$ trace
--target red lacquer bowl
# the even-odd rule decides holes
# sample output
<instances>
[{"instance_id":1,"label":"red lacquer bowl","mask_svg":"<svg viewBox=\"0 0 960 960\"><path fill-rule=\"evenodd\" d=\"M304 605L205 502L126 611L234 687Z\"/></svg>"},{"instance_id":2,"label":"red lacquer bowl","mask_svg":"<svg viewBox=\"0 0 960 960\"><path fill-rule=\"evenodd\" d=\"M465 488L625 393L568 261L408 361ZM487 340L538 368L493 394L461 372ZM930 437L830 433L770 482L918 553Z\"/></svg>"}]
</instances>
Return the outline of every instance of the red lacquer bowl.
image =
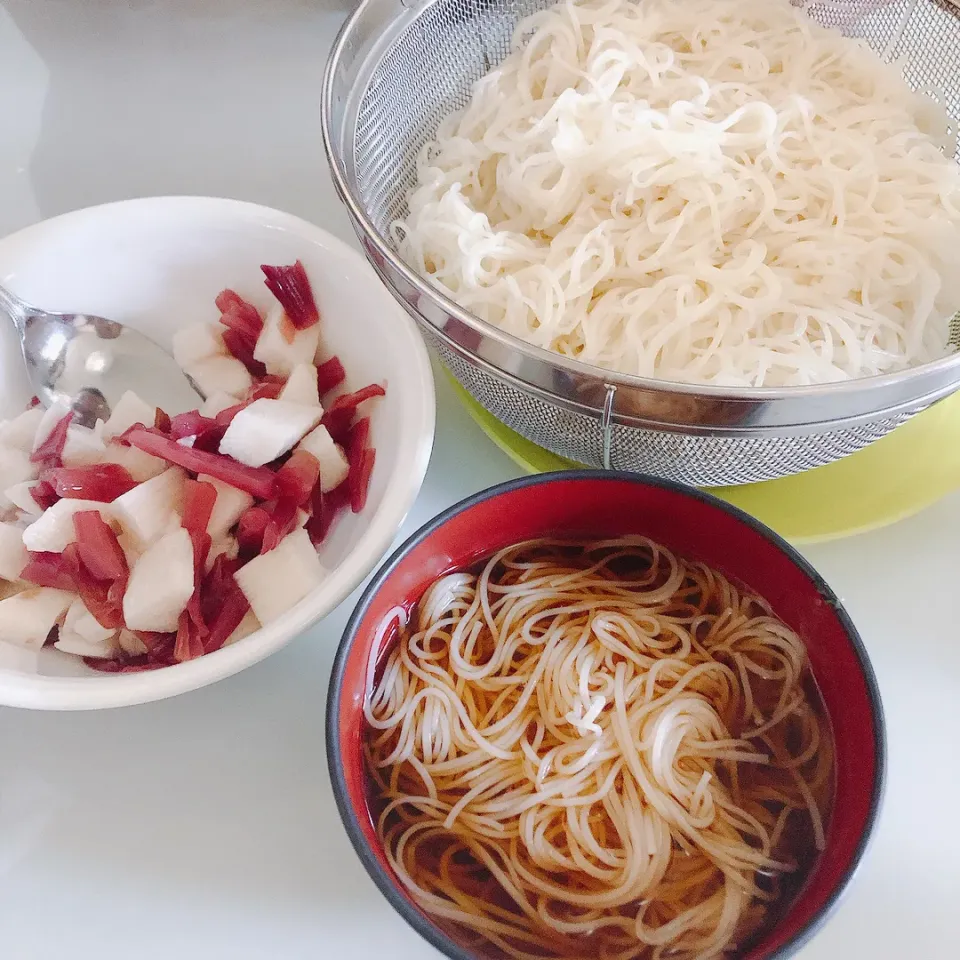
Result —
<instances>
[{"instance_id":1,"label":"red lacquer bowl","mask_svg":"<svg viewBox=\"0 0 960 960\"><path fill-rule=\"evenodd\" d=\"M685 558L703 561L767 599L778 616L802 636L832 724L837 758L836 793L825 850L800 893L776 925L741 960L781 960L793 954L826 922L857 869L876 823L884 779L884 725L877 683L861 639L835 594L797 552L770 530L735 508L688 487L632 474L585 471L541 475L502 484L461 502L423 527L384 564L365 592L346 629L332 673L327 710L328 763L339 811L356 851L375 883L403 918L442 953L455 960L473 960L474 955L452 941L411 901L387 864L371 820L361 746L363 697L378 626L388 610L398 605L410 608L435 578L450 570L466 567L507 545L537 537L600 538L631 534L647 535Z\"/></svg>"}]
</instances>

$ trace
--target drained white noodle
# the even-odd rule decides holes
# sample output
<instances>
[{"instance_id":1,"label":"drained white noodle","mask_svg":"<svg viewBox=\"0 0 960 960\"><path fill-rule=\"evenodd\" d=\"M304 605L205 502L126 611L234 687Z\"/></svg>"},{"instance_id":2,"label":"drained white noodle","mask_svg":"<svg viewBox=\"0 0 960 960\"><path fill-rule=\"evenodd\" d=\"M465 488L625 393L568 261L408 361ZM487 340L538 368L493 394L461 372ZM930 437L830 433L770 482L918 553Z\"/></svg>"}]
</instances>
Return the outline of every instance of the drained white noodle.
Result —
<instances>
[{"instance_id":1,"label":"drained white noodle","mask_svg":"<svg viewBox=\"0 0 960 960\"><path fill-rule=\"evenodd\" d=\"M532 344L608 369L678 381L734 386L784 386L828 382L885 373L940 357L948 351L949 321L960 306L960 177L946 115L934 101L907 88L896 65L885 64L865 44L819 26L786 0L595 0L556 6L520 22L509 58L477 83L467 107L447 117L419 158L417 184L408 197L409 215L391 228L406 260L474 315Z\"/></svg>"},{"instance_id":2,"label":"drained white noodle","mask_svg":"<svg viewBox=\"0 0 960 960\"><path fill-rule=\"evenodd\" d=\"M376 826L391 866L419 905L483 956L526 958L597 956L605 960L705 960L749 941L784 894L784 879L809 867L824 842L824 821L832 787L833 754L828 729L810 687L805 646L763 603L706 566L683 561L651 541L637 537L582 545L537 541L512 546L490 559L479 573L454 573L435 582L409 621L399 607L387 616L378 635L399 634L365 699L367 763L379 798Z\"/></svg>"}]
</instances>

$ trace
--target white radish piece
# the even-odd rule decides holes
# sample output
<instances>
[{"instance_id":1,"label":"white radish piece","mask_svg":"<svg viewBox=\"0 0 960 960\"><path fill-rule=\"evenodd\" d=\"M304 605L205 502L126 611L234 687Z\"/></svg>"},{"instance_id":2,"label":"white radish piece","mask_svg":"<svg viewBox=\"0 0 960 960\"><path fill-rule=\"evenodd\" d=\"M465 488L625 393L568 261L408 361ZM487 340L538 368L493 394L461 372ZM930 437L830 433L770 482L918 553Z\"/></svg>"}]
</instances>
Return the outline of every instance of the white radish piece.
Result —
<instances>
[{"instance_id":1,"label":"white radish piece","mask_svg":"<svg viewBox=\"0 0 960 960\"><path fill-rule=\"evenodd\" d=\"M139 637L133 632L125 628L120 630L117 639L118 645L123 652L132 657L145 655L148 651L147 647Z\"/></svg>"},{"instance_id":2,"label":"white radish piece","mask_svg":"<svg viewBox=\"0 0 960 960\"><path fill-rule=\"evenodd\" d=\"M37 475L36 466L30 462L29 454L21 450L15 448L0 446L0 490L6 490L19 484L35 479ZM5 493L0 503L0 508L8 506L10 501Z\"/></svg>"},{"instance_id":3,"label":"white radish piece","mask_svg":"<svg viewBox=\"0 0 960 960\"><path fill-rule=\"evenodd\" d=\"M326 573L305 529L298 529L286 536L275 549L252 559L235 574L236 580L261 624L267 624L293 607L321 583Z\"/></svg>"},{"instance_id":4,"label":"white radish piece","mask_svg":"<svg viewBox=\"0 0 960 960\"><path fill-rule=\"evenodd\" d=\"M317 370L312 364L298 364L292 371L278 398L283 401L302 404L308 406L320 406L320 400L318 391Z\"/></svg>"},{"instance_id":5,"label":"white radish piece","mask_svg":"<svg viewBox=\"0 0 960 960\"><path fill-rule=\"evenodd\" d=\"M13 485L5 490L0 497L0 507L7 502L17 508L25 517L29 521L41 515L42 510L30 492L34 484L32 480Z\"/></svg>"},{"instance_id":6,"label":"white radish piece","mask_svg":"<svg viewBox=\"0 0 960 960\"><path fill-rule=\"evenodd\" d=\"M239 402L237 398L222 391L218 391L209 395L199 408L200 414L206 417L213 418L226 409L237 404Z\"/></svg>"},{"instance_id":7,"label":"white radish piece","mask_svg":"<svg viewBox=\"0 0 960 960\"><path fill-rule=\"evenodd\" d=\"M106 450L106 446L102 437L102 425L97 429L91 429L75 424L70 424L67 430L67 435L61 459L64 466L72 467L96 464L102 462Z\"/></svg>"},{"instance_id":8,"label":"white radish piece","mask_svg":"<svg viewBox=\"0 0 960 960\"><path fill-rule=\"evenodd\" d=\"M102 429L102 434L105 439L120 435L133 426L138 423L148 427L153 427L155 423L157 408L147 403L132 391L126 391L117 402Z\"/></svg>"},{"instance_id":9,"label":"white radish piece","mask_svg":"<svg viewBox=\"0 0 960 960\"><path fill-rule=\"evenodd\" d=\"M135 447L127 446L117 443L109 443L100 459L100 463L115 463L128 471L135 482L140 483L158 476L168 469L168 463L161 458L153 456Z\"/></svg>"},{"instance_id":10,"label":"white radish piece","mask_svg":"<svg viewBox=\"0 0 960 960\"><path fill-rule=\"evenodd\" d=\"M243 513L254 504L254 499L251 495L232 486L206 475L200 474L197 479L212 485L216 491L216 498L208 525L207 530L214 542L223 539L238 521Z\"/></svg>"},{"instance_id":11,"label":"white radish piece","mask_svg":"<svg viewBox=\"0 0 960 960\"><path fill-rule=\"evenodd\" d=\"M302 437L318 424L322 416L322 408L310 407L278 400L262 398L255 401L236 414L220 443L219 451L249 466L261 466L274 460L294 447Z\"/></svg>"},{"instance_id":12,"label":"white radish piece","mask_svg":"<svg viewBox=\"0 0 960 960\"><path fill-rule=\"evenodd\" d=\"M0 579L0 600L10 597L26 589L29 589L33 586L20 581L9 581Z\"/></svg>"},{"instance_id":13,"label":"white radish piece","mask_svg":"<svg viewBox=\"0 0 960 960\"><path fill-rule=\"evenodd\" d=\"M99 659L112 659L118 654L119 648L115 636L97 641L92 641L74 633L67 633L62 627L57 639L53 644L54 648L64 653L82 657L87 657Z\"/></svg>"},{"instance_id":14,"label":"white radish piece","mask_svg":"<svg viewBox=\"0 0 960 960\"><path fill-rule=\"evenodd\" d=\"M314 367L318 367L332 358L334 354L329 350L321 335L313 359Z\"/></svg>"},{"instance_id":15,"label":"white radish piece","mask_svg":"<svg viewBox=\"0 0 960 960\"><path fill-rule=\"evenodd\" d=\"M239 624L223 643L224 647L231 645L251 635L261 629L261 624L252 610L248 610Z\"/></svg>"},{"instance_id":16,"label":"white radish piece","mask_svg":"<svg viewBox=\"0 0 960 960\"><path fill-rule=\"evenodd\" d=\"M33 438L32 450L36 450L49 436L55 427L70 411L70 407L67 402L62 400L56 402L44 411Z\"/></svg>"},{"instance_id":17,"label":"white radish piece","mask_svg":"<svg viewBox=\"0 0 960 960\"><path fill-rule=\"evenodd\" d=\"M118 630L103 627L90 612L80 597L76 597L68 609L60 632L62 637L65 633L72 633L89 642L100 642L117 636Z\"/></svg>"},{"instance_id":18,"label":"white radish piece","mask_svg":"<svg viewBox=\"0 0 960 960\"><path fill-rule=\"evenodd\" d=\"M174 512L169 516L164 533L168 533L176 531L182 526L181 517L179 512Z\"/></svg>"},{"instance_id":19,"label":"white radish piece","mask_svg":"<svg viewBox=\"0 0 960 960\"><path fill-rule=\"evenodd\" d=\"M44 644L50 632L67 610L74 599L74 594L66 591L43 587L37 587L24 590L12 596L0 601L0 635L5 641L21 645L31 649L40 649Z\"/></svg>"},{"instance_id":20,"label":"white radish piece","mask_svg":"<svg viewBox=\"0 0 960 960\"><path fill-rule=\"evenodd\" d=\"M32 523L24 529L22 537L25 547L32 552L62 552L68 544L76 540L76 536L73 518L76 513L86 511L97 511L108 523L111 518L111 505L100 502L80 499L61 499L45 511Z\"/></svg>"},{"instance_id":21,"label":"white radish piece","mask_svg":"<svg viewBox=\"0 0 960 960\"><path fill-rule=\"evenodd\" d=\"M141 552L139 542L136 538L125 532L121 531L117 536L118 542L124 554L127 564L128 570L132 569L139 557ZM164 532L170 532L165 530Z\"/></svg>"},{"instance_id":22,"label":"white radish piece","mask_svg":"<svg viewBox=\"0 0 960 960\"><path fill-rule=\"evenodd\" d=\"M346 479L349 469L347 458L341 448L335 443L325 426L321 425L317 427L302 440L298 447L314 456L320 465L320 490L325 493L331 491Z\"/></svg>"},{"instance_id":23,"label":"white radish piece","mask_svg":"<svg viewBox=\"0 0 960 960\"><path fill-rule=\"evenodd\" d=\"M231 356L222 355L210 357L186 367L185 371L192 379L204 397L217 393L223 393L239 396L245 395L252 387L252 377L242 362Z\"/></svg>"},{"instance_id":24,"label":"white radish piece","mask_svg":"<svg viewBox=\"0 0 960 960\"><path fill-rule=\"evenodd\" d=\"M221 335L217 328L207 323L194 323L177 331L172 337L172 354L179 366L183 369L211 357L226 353Z\"/></svg>"},{"instance_id":25,"label":"white radish piece","mask_svg":"<svg viewBox=\"0 0 960 960\"><path fill-rule=\"evenodd\" d=\"M11 523L0 523L0 578L9 581L18 580L29 559L27 550L23 543L23 529Z\"/></svg>"},{"instance_id":26,"label":"white radish piece","mask_svg":"<svg viewBox=\"0 0 960 960\"><path fill-rule=\"evenodd\" d=\"M318 348L320 335L320 324L316 324L304 330L296 330L285 316L282 306L276 305L268 313L265 319L263 328L255 346L254 358L266 366L268 373L285 377L289 377L296 366L300 364L311 364Z\"/></svg>"},{"instance_id":27,"label":"white radish piece","mask_svg":"<svg viewBox=\"0 0 960 960\"><path fill-rule=\"evenodd\" d=\"M214 540L208 553L205 566L205 572L210 573L216 560L219 556L223 555L230 559L236 559L239 553L239 545L237 539L231 536L228 536L221 540Z\"/></svg>"},{"instance_id":28,"label":"white radish piece","mask_svg":"<svg viewBox=\"0 0 960 960\"><path fill-rule=\"evenodd\" d=\"M34 442L45 412L41 406L35 406L28 409L11 420L0 423L0 446L11 447L29 453L34 449Z\"/></svg>"},{"instance_id":29,"label":"white radish piece","mask_svg":"<svg viewBox=\"0 0 960 960\"><path fill-rule=\"evenodd\" d=\"M137 549L144 549L169 529L174 521L178 526L182 508L183 486L186 475L180 468L172 467L162 474L138 485L119 497L110 505L114 516Z\"/></svg>"},{"instance_id":30,"label":"white radish piece","mask_svg":"<svg viewBox=\"0 0 960 960\"><path fill-rule=\"evenodd\" d=\"M124 621L128 629L158 632L177 631L179 618L194 591L194 559L193 548L189 533L181 528L161 537L141 555L132 570L123 600Z\"/></svg>"},{"instance_id":31,"label":"white radish piece","mask_svg":"<svg viewBox=\"0 0 960 960\"><path fill-rule=\"evenodd\" d=\"M103 627L89 611L80 597L75 597L68 610L54 646L61 651L81 656L108 658L115 656L119 650L117 639L118 630Z\"/></svg>"}]
</instances>

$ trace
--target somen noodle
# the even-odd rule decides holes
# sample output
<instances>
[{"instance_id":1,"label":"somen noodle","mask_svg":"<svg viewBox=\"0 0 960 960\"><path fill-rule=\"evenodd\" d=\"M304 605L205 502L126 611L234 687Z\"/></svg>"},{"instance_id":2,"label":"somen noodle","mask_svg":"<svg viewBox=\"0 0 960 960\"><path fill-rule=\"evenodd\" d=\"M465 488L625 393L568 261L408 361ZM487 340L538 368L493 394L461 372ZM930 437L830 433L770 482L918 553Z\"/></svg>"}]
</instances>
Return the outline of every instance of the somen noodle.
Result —
<instances>
[{"instance_id":1,"label":"somen noodle","mask_svg":"<svg viewBox=\"0 0 960 960\"><path fill-rule=\"evenodd\" d=\"M732 387L804 385L871 376L938 358L948 351L948 323L960 306L960 172L953 158L958 144L943 106L906 86L898 64L885 64L865 43L824 28L786 0L586 0L559 4L524 19L516 26L511 55L477 82L465 107L446 116L420 155L406 215L391 228L399 250L411 266L474 315L534 345L605 368L648 377Z\"/></svg>"},{"instance_id":2,"label":"somen noodle","mask_svg":"<svg viewBox=\"0 0 960 960\"><path fill-rule=\"evenodd\" d=\"M504 549L475 570L444 575L427 590L409 620L399 607L381 625L382 636L398 634L381 663L371 665L364 738L377 827L391 866L416 903L461 942L492 957L708 958L748 942L800 881L823 844L834 767L829 731L800 639L759 600L701 563L683 561L647 538L630 538L581 544L536 540Z\"/></svg>"}]
</instances>

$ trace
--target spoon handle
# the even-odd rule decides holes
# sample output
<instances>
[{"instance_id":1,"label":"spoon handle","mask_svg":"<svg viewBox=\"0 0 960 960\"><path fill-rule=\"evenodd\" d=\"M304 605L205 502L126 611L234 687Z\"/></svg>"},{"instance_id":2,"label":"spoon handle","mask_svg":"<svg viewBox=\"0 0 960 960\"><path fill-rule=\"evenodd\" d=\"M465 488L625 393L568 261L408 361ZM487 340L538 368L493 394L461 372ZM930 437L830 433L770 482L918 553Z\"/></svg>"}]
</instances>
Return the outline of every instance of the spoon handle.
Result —
<instances>
[{"instance_id":1,"label":"spoon handle","mask_svg":"<svg viewBox=\"0 0 960 960\"><path fill-rule=\"evenodd\" d=\"M0 309L8 315L21 335L23 335L25 322L29 309L26 304L13 294L2 286L0 286Z\"/></svg>"}]
</instances>

